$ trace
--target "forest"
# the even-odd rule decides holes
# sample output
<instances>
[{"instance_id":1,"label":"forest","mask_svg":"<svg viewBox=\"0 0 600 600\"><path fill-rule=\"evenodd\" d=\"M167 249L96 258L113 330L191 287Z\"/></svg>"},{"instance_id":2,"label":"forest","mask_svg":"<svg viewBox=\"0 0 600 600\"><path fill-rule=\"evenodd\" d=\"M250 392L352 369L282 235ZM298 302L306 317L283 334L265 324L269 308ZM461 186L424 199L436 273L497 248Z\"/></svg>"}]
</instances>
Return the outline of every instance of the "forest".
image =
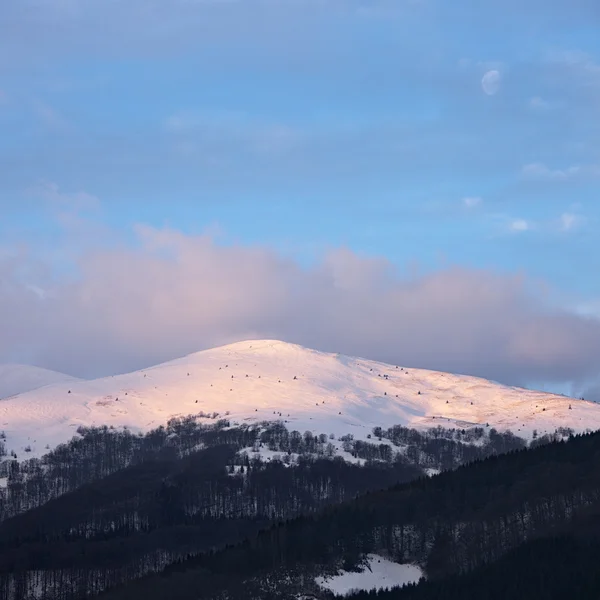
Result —
<instances>
[{"instance_id":1,"label":"forest","mask_svg":"<svg viewBox=\"0 0 600 600\"><path fill-rule=\"evenodd\" d=\"M509 552L497 561L479 567L467 573L456 574L397 589L356 593L347 596L347 600L463 600L468 597L480 600L494 600L542 598L546 600L563 600L570 597L579 600L597 600L600 596L600 571L597 566L597 558L600 551L600 540L591 536L578 537L564 534L559 536L534 540L523 544Z\"/></svg>"},{"instance_id":2,"label":"forest","mask_svg":"<svg viewBox=\"0 0 600 600\"><path fill-rule=\"evenodd\" d=\"M595 486L547 505L537 503L539 475L533 472L533 487L521 483L511 505L496 507L499 481L510 481L516 473L502 474L494 460L513 460L569 447L576 441L569 430L558 430L551 436L537 439L530 450L523 439L487 428L414 430L395 426L385 431L376 428L366 443L347 435L336 441L332 434L290 431L280 422L238 427L216 415L176 419L145 435L105 428L79 429L77 437L40 458L19 461L7 456L0 466L6 485L0 492L0 597L10 599L68 600L95 596L171 598L181 585L181 598L290 598L309 589L320 598L328 595L314 586L314 574L356 565L366 552L377 551L401 562L411 561L426 565L429 576L449 577L459 568L478 569L480 557L493 562L508 549L569 518L594 501ZM474 476L478 483L458 498L448 495ZM488 475L490 490L482 490L480 469ZM434 558L447 552L452 556L452 564ZM470 506L474 513L456 514L456 510ZM424 475L432 470L443 474L432 478Z\"/></svg>"},{"instance_id":3,"label":"forest","mask_svg":"<svg viewBox=\"0 0 600 600\"><path fill-rule=\"evenodd\" d=\"M290 599L306 593L315 598L332 597L315 586L314 576L358 566L366 553L381 554L399 562L419 563L424 566L428 581L412 589L395 592L400 597L429 598L428 592L445 594L444 582L451 581L456 592L471 596L478 587L492 588L504 571L504 589L521 588L527 591L513 598L530 598L533 590L544 598L543 570L517 569L513 578L501 565L516 563L524 556L533 565L538 564L537 549L546 547L556 566L562 553L574 547L578 556L598 545L600 494L600 434L590 434L528 450L515 451L503 456L489 458L433 477L393 486L387 490L365 494L354 500L272 526L241 542L219 551L210 551L169 566L159 575L150 575L128 585L112 589L100 597L117 600L128 598L241 598ZM588 596L598 591L598 577L588 574L577 583ZM579 569L561 574L563 586L578 575Z\"/></svg>"}]
</instances>

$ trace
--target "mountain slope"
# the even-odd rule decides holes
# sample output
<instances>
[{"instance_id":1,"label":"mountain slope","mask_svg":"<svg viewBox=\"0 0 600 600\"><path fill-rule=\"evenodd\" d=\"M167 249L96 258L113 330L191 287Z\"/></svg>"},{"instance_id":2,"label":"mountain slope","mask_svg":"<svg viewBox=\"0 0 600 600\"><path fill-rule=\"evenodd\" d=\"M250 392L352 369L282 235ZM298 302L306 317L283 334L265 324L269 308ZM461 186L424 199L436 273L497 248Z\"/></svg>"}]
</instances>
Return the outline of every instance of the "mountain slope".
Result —
<instances>
[{"instance_id":1,"label":"mountain slope","mask_svg":"<svg viewBox=\"0 0 600 600\"><path fill-rule=\"evenodd\" d=\"M49 385L73 381L77 381L77 379L68 375L54 371L38 367L18 364L0 364L0 400L8 397L27 392Z\"/></svg>"},{"instance_id":2,"label":"mountain slope","mask_svg":"<svg viewBox=\"0 0 600 600\"><path fill-rule=\"evenodd\" d=\"M73 437L78 426L126 426L135 431L147 431L167 422L171 417L216 412L236 423L284 420L288 429L336 435L354 434L355 439L366 439L375 426L388 427L399 425L423 428L439 425L446 427L490 426L526 437L563 427L581 431L600 428L600 405L556 395L504 386L479 378L402 367L356 358L319 352L279 341L263 340L241 342L197 353L147 369L128 374L88 381L74 381L28 392L0 402L0 428L7 435L6 448L20 453L25 446L30 446L29 457L43 454L47 445L52 447Z\"/></svg>"},{"instance_id":3,"label":"mountain slope","mask_svg":"<svg viewBox=\"0 0 600 600\"><path fill-rule=\"evenodd\" d=\"M576 558L584 548L579 544L589 539L588 553L597 549L600 542L600 432L480 461L441 474L367 494L314 515L304 515L265 529L256 536L229 547L191 557L103 596L106 600L181 598L208 598L289 600L304 597L324 600L330 596L317 590L325 581L336 582L335 576L358 570L362 559L376 555L403 565L417 565L424 570L429 581L423 594L417 592L413 597L442 599L467 598L533 598L535 594L517 594L521 578L525 579L524 591L539 586L539 597L561 598L543 585L544 570L535 564L547 559L561 572L560 555L564 556L563 576L551 578L559 585L573 584L578 573ZM452 578L466 572L468 580L444 587L448 577ZM491 577L475 571L488 565L497 573ZM600 590L600 580L596 575L584 584ZM506 594L489 593L489 585L505 588ZM567 597L599 598L594 595L571 593ZM508 557L501 570L491 565ZM518 566L521 560L538 576ZM526 545L538 539L537 548ZM598 572L588 560L586 567ZM557 536L567 536L556 545ZM469 582L469 571L477 576Z\"/></svg>"}]
</instances>

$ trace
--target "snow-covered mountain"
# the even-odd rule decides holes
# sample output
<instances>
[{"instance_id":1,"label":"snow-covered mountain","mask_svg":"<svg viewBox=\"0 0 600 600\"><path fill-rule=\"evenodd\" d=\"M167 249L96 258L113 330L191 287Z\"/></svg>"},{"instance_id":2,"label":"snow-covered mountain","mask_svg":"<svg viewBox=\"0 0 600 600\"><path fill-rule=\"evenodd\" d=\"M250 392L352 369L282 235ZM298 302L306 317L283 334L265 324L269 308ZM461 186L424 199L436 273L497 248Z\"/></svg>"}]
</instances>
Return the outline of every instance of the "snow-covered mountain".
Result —
<instances>
[{"instance_id":1,"label":"snow-covered mountain","mask_svg":"<svg viewBox=\"0 0 600 600\"><path fill-rule=\"evenodd\" d=\"M167 422L172 417L215 412L235 423L282 420L290 430L334 434L336 438L349 433L356 439L366 439L375 426L388 427L402 425L419 428L485 425L531 438L534 432L552 432L558 427L569 427L577 431L600 428L600 404L556 395L500 385L480 378L409 368L340 355L324 353L280 341L263 340L241 342L197 353L150 368L123 375L87 381L69 381L34 390L0 401L0 430L6 433L6 448L20 453L29 446L28 457L43 455L47 449L72 438L79 426L126 426L135 431L147 431Z\"/></svg>"},{"instance_id":2,"label":"snow-covered mountain","mask_svg":"<svg viewBox=\"0 0 600 600\"><path fill-rule=\"evenodd\" d=\"M76 378L54 371L38 367L18 364L0 364L0 400L8 397L37 389L45 386L77 380Z\"/></svg>"}]
</instances>

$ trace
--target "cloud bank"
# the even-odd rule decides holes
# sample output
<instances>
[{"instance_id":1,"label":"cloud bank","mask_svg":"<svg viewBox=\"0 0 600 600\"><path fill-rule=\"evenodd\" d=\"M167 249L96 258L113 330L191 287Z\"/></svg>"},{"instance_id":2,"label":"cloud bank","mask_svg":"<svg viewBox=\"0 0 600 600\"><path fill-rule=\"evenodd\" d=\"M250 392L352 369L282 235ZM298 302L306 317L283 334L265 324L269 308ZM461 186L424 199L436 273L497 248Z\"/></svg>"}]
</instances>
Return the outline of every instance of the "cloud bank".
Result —
<instances>
[{"instance_id":1,"label":"cloud bank","mask_svg":"<svg viewBox=\"0 0 600 600\"><path fill-rule=\"evenodd\" d=\"M544 381L583 384L600 373L600 319L558 310L543 287L524 277L453 267L426 274L405 276L384 259L360 256L345 248L334 249L309 268L266 248L220 244L208 235L187 235L179 231L136 226L136 244L85 250L76 259L77 276L56 278L50 266L24 251L0 254L0 361L19 360L85 377L128 371L212 346L250 337L277 338L325 350L379 359L395 363L474 374L513 384Z\"/></svg>"}]
</instances>

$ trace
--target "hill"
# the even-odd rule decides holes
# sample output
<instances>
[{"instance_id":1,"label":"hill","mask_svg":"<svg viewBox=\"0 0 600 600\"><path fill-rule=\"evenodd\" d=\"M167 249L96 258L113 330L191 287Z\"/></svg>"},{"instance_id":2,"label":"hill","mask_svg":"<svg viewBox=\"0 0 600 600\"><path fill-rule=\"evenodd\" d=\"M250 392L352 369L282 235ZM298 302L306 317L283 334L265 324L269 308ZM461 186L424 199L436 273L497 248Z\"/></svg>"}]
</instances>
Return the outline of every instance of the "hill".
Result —
<instances>
[{"instance_id":1,"label":"hill","mask_svg":"<svg viewBox=\"0 0 600 600\"><path fill-rule=\"evenodd\" d=\"M336 440L350 433L358 440L367 440L375 427L387 428L397 425L425 429L440 425L446 428L492 427L502 431L510 430L527 440L563 426L577 432L600 429L600 405L563 396L506 386L479 378L397 366L364 359L320 352L280 341L261 340L241 342L197 353L150 368L127 374L88 381L71 381L25 392L0 402L0 426L6 434L6 448L20 454L27 447L29 457L41 456L49 449L72 438L79 427L109 426L129 428L132 432L147 432L175 417L197 415L201 420L223 415L234 424L282 420L289 430L334 434Z\"/></svg>"},{"instance_id":2,"label":"hill","mask_svg":"<svg viewBox=\"0 0 600 600\"><path fill-rule=\"evenodd\" d=\"M77 381L77 379L68 375L54 371L38 367L18 364L0 364L0 400L19 394L25 393L34 390L50 385Z\"/></svg>"},{"instance_id":3,"label":"hill","mask_svg":"<svg viewBox=\"0 0 600 600\"><path fill-rule=\"evenodd\" d=\"M131 468L117 476L83 488L0 524L0 590L13 592L3 597L75 600L96 595L107 600L161 600L165 598L226 600L333 600L332 591L344 593L352 589L399 585L425 576L426 581L379 597L397 599L514 598L599 598L600 582L594 562L600 543L600 431L479 461L431 478L421 478L328 504L319 510L278 513L278 499L301 490L284 479L304 471L302 487L310 498L348 471L360 479L363 468L340 461L319 461L292 469L271 465L252 465L253 476L269 476L258 480L227 477L218 463L225 447L201 450L179 465L161 460ZM241 513L230 508L234 496L246 501L246 507L265 506L262 516L240 518ZM238 493L225 497L222 492L227 480L239 484ZM190 503L202 488L206 492L195 509ZM126 487L136 495L123 496Z\"/></svg>"},{"instance_id":4,"label":"hill","mask_svg":"<svg viewBox=\"0 0 600 600\"><path fill-rule=\"evenodd\" d=\"M447 600L458 598L514 599L575 597L589 599L599 597L600 579L592 562L600 544L599 493L600 433L595 433L491 458L430 478L424 478L370 494L322 511L319 515L305 515L267 528L242 542L215 552L206 552L166 567L160 575L150 574L133 583L113 589L103 597L112 600L178 598L290 600L294 598L333 599L327 588L341 591L353 572L351 586L368 589L377 570L379 586L389 586L393 576L400 585L408 569L421 568L428 581L403 591L380 595L388 599L421 598Z\"/></svg>"}]
</instances>

